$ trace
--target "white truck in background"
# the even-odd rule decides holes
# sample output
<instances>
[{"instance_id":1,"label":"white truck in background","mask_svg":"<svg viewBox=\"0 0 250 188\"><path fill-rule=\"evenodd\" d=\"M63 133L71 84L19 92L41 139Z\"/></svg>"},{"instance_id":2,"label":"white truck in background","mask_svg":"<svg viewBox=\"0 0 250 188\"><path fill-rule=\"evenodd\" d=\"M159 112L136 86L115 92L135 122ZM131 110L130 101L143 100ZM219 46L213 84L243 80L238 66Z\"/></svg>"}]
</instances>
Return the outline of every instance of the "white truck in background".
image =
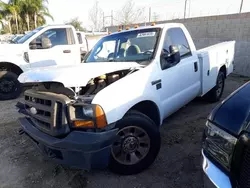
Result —
<instances>
[{"instance_id":1,"label":"white truck in background","mask_svg":"<svg viewBox=\"0 0 250 188\"><path fill-rule=\"evenodd\" d=\"M107 32L84 32L79 31L75 32L77 33L78 40L81 45L81 53L82 61L87 52L89 52L100 39L108 34Z\"/></svg>"},{"instance_id":2,"label":"white truck in background","mask_svg":"<svg viewBox=\"0 0 250 188\"><path fill-rule=\"evenodd\" d=\"M21 38L16 41L9 44L0 44L0 100L5 100L17 98L21 92L21 85L17 79L20 74L28 70L35 68L39 68L49 66L58 66L80 64L82 60L84 55L93 47L93 44L106 34L102 33L96 41L88 41L86 37L89 33L80 32L76 31L74 27L70 25L49 25L47 26L42 26L34 30L29 32ZM89 42L92 44L90 47L88 44Z\"/></svg>"},{"instance_id":3,"label":"white truck in background","mask_svg":"<svg viewBox=\"0 0 250 188\"><path fill-rule=\"evenodd\" d=\"M141 172L152 164L157 156L161 145L160 130L163 120L197 97L204 97L211 102L219 101L223 93L225 80L228 75L233 71L235 41L225 42L197 51L188 30L181 24L170 23L166 24L139 28L111 34L102 38L85 58L82 64L73 66L55 67L47 67L42 69L29 71L20 75L19 79L21 83L35 83L35 87L24 92L24 103L18 103L19 112L27 116L19 119L21 126L20 134L25 133L33 140L45 154L60 163L84 169L99 168L109 166L112 171L122 174L133 174Z\"/></svg>"}]
</instances>

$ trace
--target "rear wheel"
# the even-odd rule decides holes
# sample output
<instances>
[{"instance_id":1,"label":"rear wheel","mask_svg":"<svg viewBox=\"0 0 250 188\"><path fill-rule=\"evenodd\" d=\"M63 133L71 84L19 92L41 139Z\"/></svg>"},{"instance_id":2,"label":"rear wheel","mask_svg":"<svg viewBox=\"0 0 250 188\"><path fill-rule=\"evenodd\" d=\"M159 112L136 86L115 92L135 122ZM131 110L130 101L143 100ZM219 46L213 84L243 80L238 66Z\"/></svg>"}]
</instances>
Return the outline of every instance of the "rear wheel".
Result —
<instances>
[{"instance_id":1,"label":"rear wheel","mask_svg":"<svg viewBox=\"0 0 250 188\"><path fill-rule=\"evenodd\" d=\"M19 81L17 80L18 76L15 73L7 71L1 71L0 74L0 100L6 100L18 98L21 93L21 85Z\"/></svg>"},{"instance_id":2,"label":"rear wheel","mask_svg":"<svg viewBox=\"0 0 250 188\"><path fill-rule=\"evenodd\" d=\"M221 71L220 71L217 78L216 86L210 91L209 91L205 97L209 102L218 102L220 99L222 95L224 90L225 80L225 74Z\"/></svg>"},{"instance_id":3,"label":"rear wheel","mask_svg":"<svg viewBox=\"0 0 250 188\"><path fill-rule=\"evenodd\" d=\"M127 175L136 174L141 172L150 166L155 160L159 152L161 144L161 141L159 129L153 121L147 116L137 111L130 111L121 121L117 122L117 126L119 130L117 134L119 138L113 145L111 151L111 158L109 166L112 171L119 174Z\"/></svg>"}]
</instances>

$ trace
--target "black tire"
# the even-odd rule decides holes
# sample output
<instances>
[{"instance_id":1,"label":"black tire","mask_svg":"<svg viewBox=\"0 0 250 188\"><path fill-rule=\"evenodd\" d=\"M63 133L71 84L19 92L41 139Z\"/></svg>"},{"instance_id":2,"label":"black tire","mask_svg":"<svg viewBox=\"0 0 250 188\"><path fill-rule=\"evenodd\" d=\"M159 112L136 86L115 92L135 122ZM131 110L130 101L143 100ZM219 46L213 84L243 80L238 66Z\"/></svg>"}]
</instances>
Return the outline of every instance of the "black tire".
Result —
<instances>
[{"instance_id":1,"label":"black tire","mask_svg":"<svg viewBox=\"0 0 250 188\"><path fill-rule=\"evenodd\" d=\"M225 76L224 72L220 71L217 78L216 86L205 95L205 98L207 101L212 103L217 102L219 101L222 95L224 90L225 80Z\"/></svg>"},{"instance_id":2,"label":"black tire","mask_svg":"<svg viewBox=\"0 0 250 188\"><path fill-rule=\"evenodd\" d=\"M149 139L150 146L148 146L148 151L144 158L143 158L137 163L131 165L125 164L120 163L114 156L113 151L113 149L112 149L110 162L109 167L112 172L119 174L125 175L129 175L136 174L141 172L150 166L155 160L160 150L161 144L161 138L160 134L159 129L153 121L147 116L137 111L130 111L124 117L124 118L119 121L118 120L116 127L120 128L119 129L119 130L123 130L124 128L131 127L131 126L135 127L146 132ZM126 136L123 140L123 143L125 142ZM122 145L124 145L122 143L120 148L123 148ZM123 153L125 151L122 149Z\"/></svg>"},{"instance_id":3,"label":"black tire","mask_svg":"<svg viewBox=\"0 0 250 188\"><path fill-rule=\"evenodd\" d=\"M12 72L6 71L0 71L0 100L7 100L14 99L20 96L21 92L22 91L20 82L18 80L18 75Z\"/></svg>"}]
</instances>

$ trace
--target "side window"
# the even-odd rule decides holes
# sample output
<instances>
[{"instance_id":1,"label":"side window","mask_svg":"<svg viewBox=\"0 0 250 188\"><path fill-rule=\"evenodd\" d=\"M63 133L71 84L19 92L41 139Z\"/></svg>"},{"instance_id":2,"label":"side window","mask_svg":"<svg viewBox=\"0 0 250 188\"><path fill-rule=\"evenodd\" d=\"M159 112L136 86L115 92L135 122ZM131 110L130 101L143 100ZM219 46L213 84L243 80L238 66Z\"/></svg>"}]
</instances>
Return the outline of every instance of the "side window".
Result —
<instances>
[{"instance_id":1,"label":"side window","mask_svg":"<svg viewBox=\"0 0 250 188\"><path fill-rule=\"evenodd\" d=\"M167 31L167 32L164 43L164 49L168 51L169 51L169 47L170 45L174 45L178 47L180 52L181 58L192 55L191 52L188 42L184 33L181 28L172 28Z\"/></svg>"},{"instance_id":2,"label":"side window","mask_svg":"<svg viewBox=\"0 0 250 188\"><path fill-rule=\"evenodd\" d=\"M46 31L35 39L36 49L42 49L42 44L41 42L42 38L48 38L50 41L52 45L51 47L53 47L59 45L68 45L69 43L67 38L67 34L66 29L59 28L57 29L51 29Z\"/></svg>"},{"instance_id":3,"label":"side window","mask_svg":"<svg viewBox=\"0 0 250 188\"><path fill-rule=\"evenodd\" d=\"M170 39L168 34L168 32L165 36L164 42L163 49L164 52L169 53L169 47L171 44Z\"/></svg>"},{"instance_id":4,"label":"side window","mask_svg":"<svg viewBox=\"0 0 250 188\"><path fill-rule=\"evenodd\" d=\"M79 44L82 44L83 43L82 38L80 33L77 33L77 37L78 37Z\"/></svg>"}]
</instances>

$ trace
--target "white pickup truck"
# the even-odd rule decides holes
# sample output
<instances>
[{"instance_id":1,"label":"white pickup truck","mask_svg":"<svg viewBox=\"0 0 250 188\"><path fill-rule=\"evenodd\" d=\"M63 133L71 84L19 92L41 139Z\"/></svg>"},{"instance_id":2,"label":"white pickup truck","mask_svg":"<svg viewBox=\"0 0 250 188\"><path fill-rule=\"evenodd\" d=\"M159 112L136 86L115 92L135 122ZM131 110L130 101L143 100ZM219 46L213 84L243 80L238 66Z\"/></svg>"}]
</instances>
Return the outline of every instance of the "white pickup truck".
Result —
<instances>
[{"instance_id":1,"label":"white pickup truck","mask_svg":"<svg viewBox=\"0 0 250 188\"><path fill-rule=\"evenodd\" d=\"M25 114L25 117L20 119L21 128L20 134L25 133L34 140L46 155L63 164L85 169L98 168L109 166L112 171L122 174L133 174L138 173L150 166L156 158L160 149L161 141L159 129L164 119L197 97L204 97L211 102L219 101L223 92L225 79L233 70L234 51L235 41L225 42L197 51L189 33L183 25L174 23L133 29L116 33L103 37L94 47L81 65L56 68L44 68L43 70L29 71L20 75L19 79L20 83L36 83L35 87L25 92L24 104L20 102L15 106L19 107L19 112Z\"/></svg>"},{"instance_id":2,"label":"white pickup truck","mask_svg":"<svg viewBox=\"0 0 250 188\"><path fill-rule=\"evenodd\" d=\"M74 27L69 25L51 25L40 27L28 33L20 39L14 43L8 44L1 44L0 47L0 100L12 99L18 97L21 91L20 84L17 79L20 74L24 72L33 68L37 68L49 66L60 65L69 65L80 64L82 57L90 50L90 46L86 37L86 33L82 32L76 31ZM90 40L91 44L94 42Z\"/></svg>"}]
</instances>

